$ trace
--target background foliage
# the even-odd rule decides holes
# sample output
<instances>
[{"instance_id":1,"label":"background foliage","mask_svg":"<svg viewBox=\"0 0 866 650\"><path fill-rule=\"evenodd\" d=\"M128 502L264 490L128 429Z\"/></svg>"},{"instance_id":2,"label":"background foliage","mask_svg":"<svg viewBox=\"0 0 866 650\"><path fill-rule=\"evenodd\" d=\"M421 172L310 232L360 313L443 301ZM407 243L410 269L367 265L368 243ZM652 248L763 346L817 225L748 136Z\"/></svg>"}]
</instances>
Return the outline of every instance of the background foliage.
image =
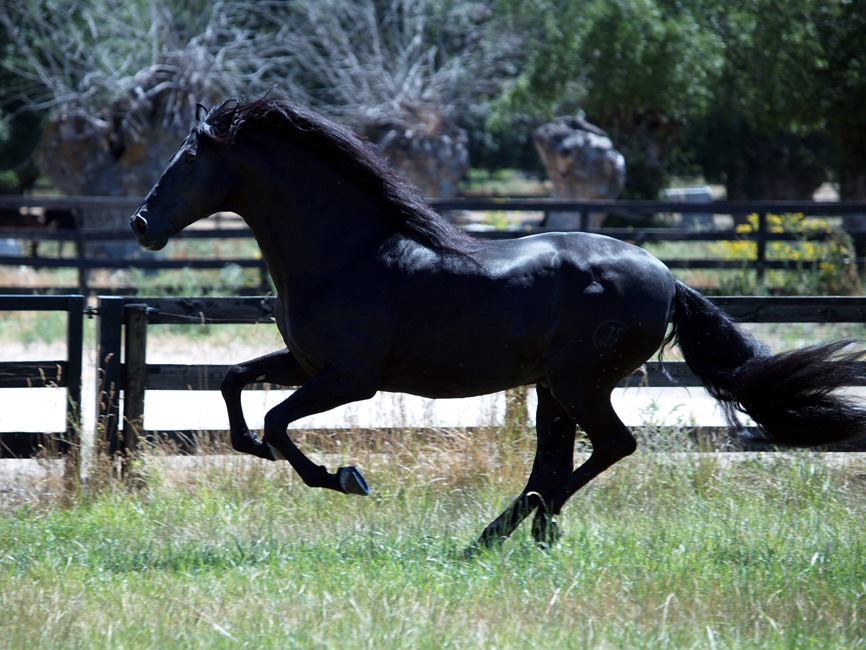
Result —
<instances>
[{"instance_id":1,"label":"background foliage","mask_svg":"<svg viewBox=\"0 0 866 650\"><path fill-rule=\"evenodd\" d=\"M228 94L258 95L273 87L355 125L387 113L442 115L469 130L474 167L539 169L528 142L532 129L558 114L585 111L589 120L607 130L629 163L628 197L655 197L672 175L698 176L725 184L730 198L801 198L827 179L838 182L843 199L866 198L866 116L861 109L866 99L866 15L860 2L849 0L746 0L737 4L713 0L588 0L580 3L549 0L231 0L207 3L202 0L9 0L0 7L1 164L16 171L14 181L24 186L33 180L26 156L38 135L40 121L52 110L85 110L96 119L112 119L112 105L146 100L158 92L166 121L188 121L190 101L213 101Z\"/></svg>"}]
</instances>

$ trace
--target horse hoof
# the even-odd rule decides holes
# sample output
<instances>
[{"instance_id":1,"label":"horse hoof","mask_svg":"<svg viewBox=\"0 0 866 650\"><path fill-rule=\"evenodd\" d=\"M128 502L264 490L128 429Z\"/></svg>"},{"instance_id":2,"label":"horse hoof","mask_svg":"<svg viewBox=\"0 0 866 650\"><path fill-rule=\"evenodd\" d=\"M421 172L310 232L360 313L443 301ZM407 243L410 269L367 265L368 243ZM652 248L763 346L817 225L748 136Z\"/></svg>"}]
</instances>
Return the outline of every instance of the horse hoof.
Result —
<instances>
[{"instance_id":1,"label":"horse hoof","mask_svg":"<svg viewBox=\"0 0 866 650\"><path fill-rule=\"evenodd\" d=\"M359 470L355 466L339 467L337 474L337 478L342 491L347 494L354 494L364 496L369 495L369 488L365 480Z\"/></svg>"},{"instance_id":2,"label":"horse hoof","mask_svg":"<svg viewBox=\"0 0 866 650\"><path fill-rule=\"evenodd\" d=\"M532 528L532 535L538 547L542 550L549 550L559 541L562 536L562 532L554 518L542 515L534 517Z\"/></svg>"},{"instance_id":3,"label":"horse hoof","mask_svg":"<svg viewBox=\"0 0 866 650\"><path fill-rule=\"evenodd\" d=\"M468 562L473 561L480 554L481 550L477 545L474 544L464 549L457 554L457 561Z\"/></svg>"}]
</instances>

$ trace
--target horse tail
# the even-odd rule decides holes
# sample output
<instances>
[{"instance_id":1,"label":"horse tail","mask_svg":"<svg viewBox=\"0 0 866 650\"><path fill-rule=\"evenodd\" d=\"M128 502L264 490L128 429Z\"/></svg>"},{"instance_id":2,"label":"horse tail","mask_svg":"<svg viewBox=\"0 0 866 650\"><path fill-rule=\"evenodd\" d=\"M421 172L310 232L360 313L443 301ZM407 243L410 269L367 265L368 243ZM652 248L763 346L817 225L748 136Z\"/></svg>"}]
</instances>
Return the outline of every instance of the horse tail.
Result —
<instances>
[{"instance_id":1,"label":"horse tail","mask_svg":"<svg viewBox=\"0 0 866 650\"><path fill-rule=\"evenodd\" d=\"M767 443L788 446L814 446L842 442L866 433L866 409L835 391L860 383L866 374L862 360L866 351L841 353L854 340L844 339L774 355L746 331L739 330L726 315L708 300L678 280L673 306L672 329L664 344L677 343L689 368L698 376L706 389L722 406L728 423L741 437ZM737 412L744 412L758 424L758 434L746 434L737 417Z\"/></svg>"}]
</instances>

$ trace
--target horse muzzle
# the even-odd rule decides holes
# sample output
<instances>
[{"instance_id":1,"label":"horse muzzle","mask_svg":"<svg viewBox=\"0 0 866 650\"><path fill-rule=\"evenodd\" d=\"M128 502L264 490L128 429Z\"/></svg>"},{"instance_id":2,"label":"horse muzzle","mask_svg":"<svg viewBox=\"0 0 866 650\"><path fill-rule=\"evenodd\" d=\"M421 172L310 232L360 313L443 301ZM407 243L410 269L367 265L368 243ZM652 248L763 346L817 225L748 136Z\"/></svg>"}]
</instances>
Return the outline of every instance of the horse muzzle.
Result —
<instances>
[{"instance_id":1,"label":"horse muzzle","mask_svg":"<svg viewBox=\"0 0 866 650\"><path fill-rule=\"evenodd\" d=\"M148 221L142 216L140 212L136 212L130 219L130 225L135 235L138 244L146 249L155 251L163 248L167 242L167 238L163 237L154 237L152 230L149 227Z\"/></svg>"}]
</instances>

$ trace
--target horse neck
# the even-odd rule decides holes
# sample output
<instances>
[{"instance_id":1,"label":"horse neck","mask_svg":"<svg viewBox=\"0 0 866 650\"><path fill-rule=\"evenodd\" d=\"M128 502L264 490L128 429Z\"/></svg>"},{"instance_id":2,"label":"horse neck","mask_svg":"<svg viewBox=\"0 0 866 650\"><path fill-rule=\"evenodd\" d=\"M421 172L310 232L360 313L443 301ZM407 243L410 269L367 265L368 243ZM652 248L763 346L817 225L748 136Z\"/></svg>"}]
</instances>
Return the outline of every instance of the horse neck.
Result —
<instances>
[{"instance_id":1,"label":"horse neck","mask_svg":"<svg viewBox=\"0 0 866 650\"><path fill-rule=\"evenodd\" d=\"M321 159L290 142L275 148L273 135L259 137L249 137L235 143L240 179L236 211L249 225L258 243L280 295L291 292L293 286L312 287L342 273L362 256L375 254L394 231L380 207L362 190Z\"/></svg>"}]
</instances>

